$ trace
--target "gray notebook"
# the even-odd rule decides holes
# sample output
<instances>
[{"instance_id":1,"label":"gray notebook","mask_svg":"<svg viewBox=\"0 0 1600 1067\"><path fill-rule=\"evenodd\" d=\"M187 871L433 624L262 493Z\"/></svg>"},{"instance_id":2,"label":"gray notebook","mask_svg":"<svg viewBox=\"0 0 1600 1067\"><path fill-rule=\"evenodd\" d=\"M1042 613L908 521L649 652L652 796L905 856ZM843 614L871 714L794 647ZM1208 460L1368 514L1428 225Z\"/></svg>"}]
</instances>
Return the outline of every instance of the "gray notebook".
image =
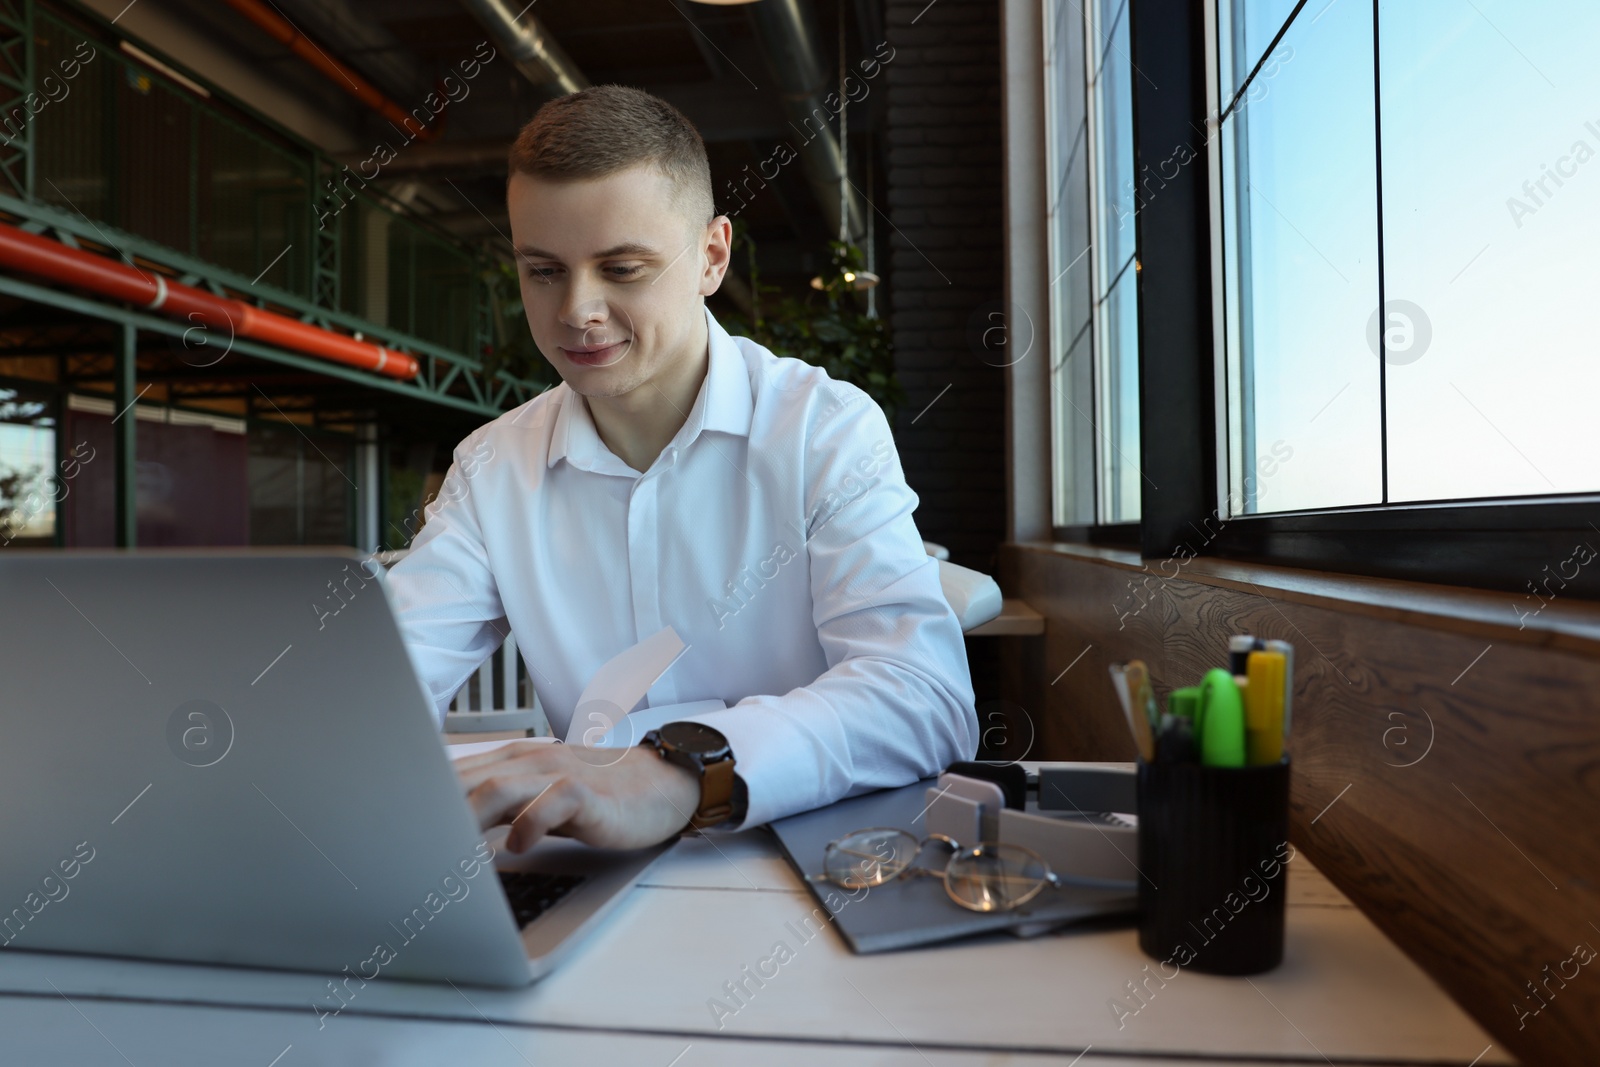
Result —
<instances>
[{"instance_id":1,"label":"gray notebook","mask_svg":"<svg viewBox=\"0 0 1600 1067\"><path fill-rule=\"evenodd\" d=\"M809 877L822 873L826 844L852 831L872 826L906 829L920 838L927 833L921 817L926 805L926 790L935 783L930 779L897 789L873 793L771 823L788 859L808 885L818 904L807 921L808 937L812 926L834 925L854 952L864 954L894 950L1005 930L1031 933L1090 919L1136 914L1137 893L1069 885L1062 888L1047 887L1024 907L1006 913L976 913L958 905L948 896L941 879L922 877L902 878L874 887L851 890ZM931 864L937 854L932 845L922 858Z\"/></svg>"}]
</instances>

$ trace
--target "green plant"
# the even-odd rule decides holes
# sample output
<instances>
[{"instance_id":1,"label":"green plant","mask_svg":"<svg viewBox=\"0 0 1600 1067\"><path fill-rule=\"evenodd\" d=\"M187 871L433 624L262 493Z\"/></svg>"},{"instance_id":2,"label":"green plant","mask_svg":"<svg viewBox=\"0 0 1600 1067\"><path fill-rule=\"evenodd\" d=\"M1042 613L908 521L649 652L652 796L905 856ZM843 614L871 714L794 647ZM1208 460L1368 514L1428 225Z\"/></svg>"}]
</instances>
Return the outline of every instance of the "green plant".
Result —
<instances>
[{"instance_id":1,"label":"green plant","mask_svg":"<svg viewBox=\"0 0 1600 1067\"><path fill-rule=\"evenodd\" d=\"M528 326L520 294L520 286L515 262L500 260L485 268L480 274L488 295L493 331L492 351L479 353L487 375L491 378L500 370L540 386L555 385L560 379L535 345Z\"/></svg>"},{"instance_id":2,"label":"green plant","mask_svg":"<svg viewBox=\"0 0 1600 1067\"><path fill-rule=\"evenodd\" d=\"M44 501L51 493L51 485L43 467L36 466L32 468L12 468L0 469L0 538L0 546L8 543L24 529L41 509Z\"/></svg>"},{"instance_id":3,"label":"green plant","mask_svg":"<svg viewBox=\"0 0 1600 1067\"><path fill-rule=\"evenodd\" d=\"M804 299L788 295L769 301L780 289L760 282L754 243L741 219L734 222L734 248L744 250L749 265L752 311L749 320L735 315L726 324L731 332L742 333L780 356L791 356L823 368L830 377L859 386L882 407L891 424L904 395L894 370L891 338L884 320L866 315L853 279L864 270L862 251L852 243L829 241L830 265L821 272L822 290L809 292Z\"/></svg>"}]
</instances>

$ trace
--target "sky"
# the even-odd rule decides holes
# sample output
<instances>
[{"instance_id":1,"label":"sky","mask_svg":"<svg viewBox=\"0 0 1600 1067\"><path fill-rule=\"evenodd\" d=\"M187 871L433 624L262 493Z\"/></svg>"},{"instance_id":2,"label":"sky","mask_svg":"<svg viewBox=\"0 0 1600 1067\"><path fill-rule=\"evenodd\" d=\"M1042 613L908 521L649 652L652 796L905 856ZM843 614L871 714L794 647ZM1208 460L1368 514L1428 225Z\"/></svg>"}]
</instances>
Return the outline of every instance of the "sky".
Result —
<instances>
[{"instance_id":1,"label":"sky","mask_svg":"<svg viewBox=\"0 0 1600 1067\"><path fill-rule=\"evenodd\" d=\"M1381 427L1387 428L1389 502L1600 490L1600 451L1590 413L1600 389L1600 360L1594 333L1600 239L1600 69L1586 53L1600 38L1600 4L1570 0L1383 0L1379 10L1382 169L1383 285L1389 304L1386 420L1380 401L1380 363L1372 344L1379 298L1372 7L1357 0L1310 0L1275 50L1281 61L1224 132L1229 174L1240 151L1247 155L1249 184L1230 197L1230 221L1245 220L1250 238L1230 251L1230 355L1250 349L1256 457L1280 442L1294 452L1260 488L1259 511L1376 503L1384 499ZM1245 53L1258 56L1292 2L1246 4Z\"/></svg>"}]
</instances>

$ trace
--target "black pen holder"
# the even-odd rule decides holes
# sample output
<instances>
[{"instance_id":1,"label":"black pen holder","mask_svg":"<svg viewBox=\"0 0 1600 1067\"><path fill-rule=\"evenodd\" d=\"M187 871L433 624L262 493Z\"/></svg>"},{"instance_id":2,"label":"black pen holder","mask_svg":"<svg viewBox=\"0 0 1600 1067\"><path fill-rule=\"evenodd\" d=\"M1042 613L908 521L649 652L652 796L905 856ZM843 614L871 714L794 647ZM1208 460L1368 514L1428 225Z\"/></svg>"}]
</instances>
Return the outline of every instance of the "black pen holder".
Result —
<instances>
[{"instance_id":1,"label":"black pen holder","mask_svg":"<svg viewBox=\"0 0 1600 1067\"><path fill-rule=\"evenodd\" d=\"M1226 768L1179 761L1137 762L1140 946L1147 955L1171 965L1210 974L1245 975L1268 971L1282 962L1288 858L1294 855L1287 836L1290 764L1287 756L1275 765Z\"/></svg>"}]
</instances>

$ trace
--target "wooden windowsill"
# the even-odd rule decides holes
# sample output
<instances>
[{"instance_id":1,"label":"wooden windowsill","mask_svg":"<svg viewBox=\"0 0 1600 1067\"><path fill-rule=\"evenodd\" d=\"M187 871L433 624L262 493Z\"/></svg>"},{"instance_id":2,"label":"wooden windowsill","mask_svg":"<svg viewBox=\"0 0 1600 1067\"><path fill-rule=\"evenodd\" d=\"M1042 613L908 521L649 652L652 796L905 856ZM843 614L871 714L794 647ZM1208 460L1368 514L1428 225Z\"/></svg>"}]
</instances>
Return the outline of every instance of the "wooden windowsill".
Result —
<instances>
[{"instance_id":1,"label":"wooden windowsill","mask_svg":"<svg viewBox=\"0 0 1600 1067\"><path fill-rule=\"evenodd\" d=\"M1540 603L1528 594L1374 577L1209 557L1144 559L1134 550L1060 542L1023 542L1009 546L1024 551L1073 557L1129 572L1130 583L1176 579L1267 595L1277 599L1327 607L1505 642L1572 651L1600 657L1600 603L1557 596L1535 615L1530 612ZM1531 613L1520 617L1514 607Z\"/></svg>"}]
</instances>

